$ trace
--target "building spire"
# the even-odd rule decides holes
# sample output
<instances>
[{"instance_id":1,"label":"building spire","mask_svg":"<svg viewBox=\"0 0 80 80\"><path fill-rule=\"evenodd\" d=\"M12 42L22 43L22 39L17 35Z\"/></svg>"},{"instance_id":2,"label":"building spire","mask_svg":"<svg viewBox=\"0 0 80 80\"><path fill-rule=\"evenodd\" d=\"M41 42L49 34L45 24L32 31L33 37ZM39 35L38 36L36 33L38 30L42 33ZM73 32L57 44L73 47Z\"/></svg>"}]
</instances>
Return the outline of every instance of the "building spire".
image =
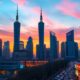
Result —
<instances>
[{"instance_id":1,"label":"building spire","mask_svg":"<svg viewBox=\"0 0 80 80\"><path fill-rule=\"evenodd\" d=\"M43 19L42 12L42 8L41 10L40 17L40 21L44 20Z\"/></svg>"},{"instance_id":2,"label":"building spire","mask_svg":"<svg viewBox=\"0 0 80 80\"><path fill-rule=\"evenodd\" d=\"M17 12L16 16L16 20L17 22L19 18L18 13L18 4L17 6Z\"/></svg>"}]
</instances>

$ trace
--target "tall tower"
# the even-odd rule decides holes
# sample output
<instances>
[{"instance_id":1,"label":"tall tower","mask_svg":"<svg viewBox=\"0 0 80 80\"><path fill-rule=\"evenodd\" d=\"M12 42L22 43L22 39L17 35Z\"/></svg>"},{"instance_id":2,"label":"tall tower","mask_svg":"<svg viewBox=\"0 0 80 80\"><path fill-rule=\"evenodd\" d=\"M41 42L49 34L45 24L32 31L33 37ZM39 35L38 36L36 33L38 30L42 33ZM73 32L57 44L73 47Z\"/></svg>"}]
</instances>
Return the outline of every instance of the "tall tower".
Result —
<instances>
[{"instance_id":1,"label":"tall tower","mask_svg":"<svg viewBox=\"0 0 80 80\"><path fill-rule=\"evenodd\" d=\"M44 60L45 58L45 50L44 37L44 25L42 13L42 9L41 11L40 16L40 23L39 21L38 26L39 38L39 44L36 46L37 50L36 51L37 55L37 59L40 60Z\"/></svg>"},{"instance_id":2,"label":"tall tower","mask_svg":"<svg viewBox=\"0 0 80 80\"><path fill-rule=\"evenodd\" d=\"M19 21L18 10L18 5L17 8L16 21L14 23L14 52L18 50L19 50L20 37L20 25L21 25Z\"/></svg>"},{"instance_id":3,"label":"tall tower","mask_svg":"<svg viewBox=\"0 0 80 80\"><path fill-rule=\"evenodd\" d=\"M39 45L44 45L44 25L42 13L42 9L41 8L40 20L39 24L38 25L39 37Z\"/></svg>"}]
</instances>

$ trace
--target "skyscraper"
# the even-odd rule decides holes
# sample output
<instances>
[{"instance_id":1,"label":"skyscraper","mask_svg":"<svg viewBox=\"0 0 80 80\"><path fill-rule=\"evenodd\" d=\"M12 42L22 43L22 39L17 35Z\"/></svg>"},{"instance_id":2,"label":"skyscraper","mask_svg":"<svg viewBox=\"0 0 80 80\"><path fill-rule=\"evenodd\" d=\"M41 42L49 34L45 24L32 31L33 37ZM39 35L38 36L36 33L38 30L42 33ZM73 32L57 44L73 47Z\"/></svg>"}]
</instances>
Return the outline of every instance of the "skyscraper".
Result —
<instances>
[{"instance_id":1,"label":"skyscraper","mask_svg":"<svg viewBox=\"0 0 80 80\"><path fill-rule=\"evenodd\" d=\"M0 39L0 57L2 57L2 39Z\"/></svg>"},{"instance_id":2,"label":"skyscraper","mask_svg":"<svg viewBox=\"0 0 80 80\"><path fill-rule=\"evenodd\" d=\"M38 25L39 37L39 45L42 46L44 45L44 24L42 15L42 11L41 9L40 20L40 21Z\"/></svg>"},{"instance_id":3,"label":"skyscraper","mask_svg":"<svg viewBox=\"0 0 80 80\"><path fill-rule=\"evenodd\" d=\"M41 12L40 17L40 21L38 25L39 37L39 43L36 47L37 49L36 54L37 52L37 59L40 60L44 60L45 56L45 50L44 37L44 25L42 13L42 9Z\"/></svg>"},{"instance_id":4,"label":"skyscraper","mask_svg":"<svg viewBox=\"0 0 80 80\"><path fill-rule=\"evenodd\" d=\"M7 42L4 42L3 51L3 58L8 59L10 58L10 45L9 41L5 41Z\"/></svg>"},{"instance_id":5,"label":"skyscraper","mask_svg":"<svg viewBox=\"0 0 80 80\"><path fill-rule=\"evenodd\" d=\"M16 21L14 23L14 52L18 50L19 50L20 38L20 25L21 25L19 21L17 20L19 20L18 11L18 5L17 8Z\"/></svg>"},{"instance_id":6,"label":"skyscraper","mask_svg":"<svg viewBox=\"0 0 80 80\"><path fill-rule=\"evenodd\" d=\"M69 60L70 59L78 59L78 42L77 44L74 40L74 30L72 30L67 33L66 34L66 41L63 45L62 43L62 50L61 48L62 52L61 50L62 54L62 58L63 57Z\"/></svg>"},{"instance_id":7,"label":"skyscraper","mask_svg":"<svg viewBox=\"0 0 80 80\"><path fill-rule=\"evenodd\" d=\"M29 37L28 40L26 47L26 49L29 53L29 56L27 56L31 59L33 59L33 41L32 37Z\"/></svg>"},{"instance_id":8,"label":"skyscraper","mask_svg":"<svg viewBox=\"0 0 80 80\"><path fill-rule=\"evenodd\" d=\"M51 32L50 33L50 61L53 61L58 58L58 50L59 52L58 47L58 43L57 39L55 35L55 33Z\"/></svg>"},{"instance_id":9,"label":"skyscraper","mask_svg":"<svg viewBox=\"0 0 80 80\"><path fill-rule=\"evenodd\" d=\"M73 41L74 43L74 30L69 31L66 35L67 42L68 41Z\"/></svg>"}]
</instances>

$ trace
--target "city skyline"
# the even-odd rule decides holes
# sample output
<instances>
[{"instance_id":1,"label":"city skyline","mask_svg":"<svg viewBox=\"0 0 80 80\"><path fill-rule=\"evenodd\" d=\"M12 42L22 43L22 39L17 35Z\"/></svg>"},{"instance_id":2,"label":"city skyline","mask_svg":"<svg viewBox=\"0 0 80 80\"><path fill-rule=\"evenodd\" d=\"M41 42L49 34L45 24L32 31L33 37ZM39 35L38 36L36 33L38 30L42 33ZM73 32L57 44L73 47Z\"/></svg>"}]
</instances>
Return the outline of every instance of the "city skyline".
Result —
<instances>
[{"instance_id":1,"label":"city skyline","mask_svg":"<svg viewBox=\"0 0 80 80\"><path fill-rule=\"evenodd\" d=\"M18 2L19 8L19 14L20 20L19 20L22 25L21 26L21 40L25 42L25 46L27 42L26 42L29 36L32 36L34 41L33 40L34 44L35 47L34 48L34 52L35 54L35 49L36 45L38 42L38 31L37 33L38 29L38 25L40 13L40 11L39 7L34 8L36 9L31 9L33 10L32 13L29 14L34 14L35 11L35 15L38 17L32 17L33 21L31 24L32 25L28 25L30 24L30 20L28 20L29 18L26 20L24 20L26 19L22 20L23 18L22 14L23 14L22 10L27 9L24 4L23 2L19 3ZM44 23L46 24L45 27L46 27L45 30L45 43L47 46L48 48L50 44L49 38L50 40L49 33L51 31L55 32L57 37L59 41L59 42L64 41L65 41L66 36L65 36L66 34L65 33L72 29L73 29L73 27L65 27L62 25L66 22L63 22L63 23L59 25L58 22L56 25L52 19L52 21L48 18L48 14L47 17L44 13L44 11L45 11L43 7L42 6L43 11L43 15ZM10 41L10 44L13 44L13 24L15 20L16 13L16 8L14 8L13 10L14 12L14 14L11 15L10 13L8 14L9 13L4 14L4 19L3 17L1 23L0 21L0 26L7 26L5 27L1 27L0 30L0 36L2 37L0 37L3 41L8 40ZM79 36L80 32L79 34L80 29L79 27L75 27L79 25L77 25L72 23L73 26L75 26L74 29L75 29L75 36L76 34L75 39L79 44L79 49L80 47L80 40ZM13 45L10 45L11 50L12 52L13 46ZM1 5L4 3L1 3L5 1L3 0L4 1L0 2L0 6ZM16 7L16 5L17 4L13 3L13 6ZM6 15L8 15L8 18L6 20L5 16L7 17ZM14 15L14 19L12 19L12 17L10 16ZM57 0L60 1L66 1L68 0ZM73 16L75 20L76 18L77 20L77 17ZM50 27L52 26L56 27L57 25L57 28ZM13 2L17 0L12 0ZM24 6L24 9L21 9L21 7L23 8ZM66 24L65 25L65 26L69 24L68 23ZM58 26L62 26L63 27L58 27ZM7 27L9 26L11 25L11 27ZM21 0L24 1L25 3L25 0ZM5 12L4 9L3 12ZM39 18L38 19L38 20L35 19ZM26 25L24 24L25 22L26 24ZM73 1L72 4L74 3ZM1 13L0 16L1 18ZM37 27L32 27L35 26ZM69 4L69 0L68 1ZM11 2L10 4L12 4ZM75 6L74 4L73 6ZM15 12L14 10L14 9L15 9ZM54 16L53 14L52 16ZM68 16L67 14L66 16ZM62 36L63 34L63 38ZM7 6L7 3L6 4ZM27 10L26 11L27 13ZM30 27L27 27L28 26Z\"/></svg>"}]
</instances>

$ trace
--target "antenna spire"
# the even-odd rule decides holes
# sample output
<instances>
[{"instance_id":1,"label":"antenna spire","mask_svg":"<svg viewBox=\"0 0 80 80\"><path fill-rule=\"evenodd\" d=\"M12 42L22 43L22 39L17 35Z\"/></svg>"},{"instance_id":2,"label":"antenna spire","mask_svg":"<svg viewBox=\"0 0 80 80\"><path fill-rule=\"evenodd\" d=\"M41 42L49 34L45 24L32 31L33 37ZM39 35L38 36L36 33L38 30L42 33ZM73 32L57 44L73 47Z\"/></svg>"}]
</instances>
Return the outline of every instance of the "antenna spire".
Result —
<instances>
[{"instance_id":1,"label":"antenna spire","mask_svg":"<svg viewBox=\"0 0 80 80\"><path fill-rule=\"evenodd\" d=\"M17 5L17 12L16 16L16 20L17 22L19 18L18 13L18 3Z\"/></svg>"},{"instance_id":2,"label":"antenna spire","mask_svg":"<svg viewBox=\"0 0 80 80\"><path fill-rule=\"evenodd\" d=\"M41 7L40 19L41 22L43 19L42 13L42 9Z\"/></svg>"}]
</instances>

